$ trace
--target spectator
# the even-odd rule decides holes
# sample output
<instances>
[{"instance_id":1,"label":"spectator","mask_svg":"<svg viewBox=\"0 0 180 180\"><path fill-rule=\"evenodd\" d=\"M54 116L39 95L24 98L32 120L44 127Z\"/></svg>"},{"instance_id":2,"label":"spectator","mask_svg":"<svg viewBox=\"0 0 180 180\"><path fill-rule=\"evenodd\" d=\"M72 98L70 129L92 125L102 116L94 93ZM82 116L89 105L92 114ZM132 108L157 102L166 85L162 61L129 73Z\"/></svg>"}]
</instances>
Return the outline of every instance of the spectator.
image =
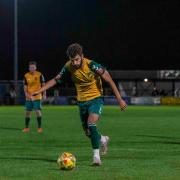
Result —
<instances>
[{"instance_id":1,"label":"spectator","mask_svg":"<svg viewBox=\"0 0 180 180\"><path fill-rule=\"evenodd\" d=\"M155 87L154 87L152 92L152 96L158 96L159 94L159 92L157 88Z\"/></svg>"},{"instance_id":2,"label":"spectator","mask_svg":"<svg viewBox=\"0 0 180 180\"><path fill-rule=\"evenodd\" d=\"M10 102L9 100L10 105L15 105L15 100L17 95L15 90L14 85L10 85L9 96L9 98Z\"/></svg>"}]
</instances>

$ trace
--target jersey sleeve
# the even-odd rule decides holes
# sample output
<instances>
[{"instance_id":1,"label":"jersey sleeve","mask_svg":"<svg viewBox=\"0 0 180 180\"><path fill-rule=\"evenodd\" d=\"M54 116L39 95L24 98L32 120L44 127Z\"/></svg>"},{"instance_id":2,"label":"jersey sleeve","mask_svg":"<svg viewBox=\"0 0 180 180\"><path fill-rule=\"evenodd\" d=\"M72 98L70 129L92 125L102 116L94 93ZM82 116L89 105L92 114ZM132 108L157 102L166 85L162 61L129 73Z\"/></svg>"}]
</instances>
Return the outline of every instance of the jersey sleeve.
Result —
<instances>
[{"instance_id":1,"label":"jersey sleeve","mask_svg":"<svg viewBox=\"0 0 180 180\"><path fill-rule=\"evenodd\" d=\"M45 83L45 79L43 75L41 73L40 80L41 84L44 83Z\"/></svg>"},{"instance_id":2,"label":"jersey sleeve","mask_svg":"<svg viewBox=\"0 0 180 180\"><path fill-rule=\"evenodd\" d=\"M58 84L62 83L65 78L65 77L68 73L68 69L65 64L64 66L59 73L55 78L55 80Z\"/></svg>"},{"instance_id":3,"label":"jersey sleeve","mask_svg":"<svg viewBox=\"0 0 180 180\"><path fill-rule=\"evenodd\" d=\"M98 62L92 61L91 61L89 65L90 69L95 73L99 75L101 75L105 72L105 68L100 64L96 63Z\"/></svg>"}]
</instances>

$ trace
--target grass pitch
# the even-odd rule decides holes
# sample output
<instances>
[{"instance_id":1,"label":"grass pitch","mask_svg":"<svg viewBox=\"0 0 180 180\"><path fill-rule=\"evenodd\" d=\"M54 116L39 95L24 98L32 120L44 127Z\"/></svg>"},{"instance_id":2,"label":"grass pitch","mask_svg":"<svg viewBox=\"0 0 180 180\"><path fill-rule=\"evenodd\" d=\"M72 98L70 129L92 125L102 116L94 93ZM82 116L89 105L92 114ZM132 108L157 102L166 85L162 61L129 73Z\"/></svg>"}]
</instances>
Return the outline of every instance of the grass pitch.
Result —
<instances>
[{"instance_id":1,"label":"grass pitch","mask_svg":"<svg viewBox=\"0 0 180 180\"><path fill-rule=\"evenodd\" d=\"M24 107L1 107L0 108L0 179L34 179L43 180L47 179L72 180L102 180L141 179L180 179L180 107L156 106L130 106L126 112L121 112L117 106L105 106L103 115L97 126L101 133L110 136L111 140L109 144L109 151L106 157L102 157L103 166L97 167L91 167L92 152L89 140L84 136L79 117L77 106L49 106L43 107L43 127L44 131L41 135L37 133L35 116L33 114L30 126L31 130L28 134L22 133L22 129L24 126ZM63 171L58 169L56 162L58 155L65 151L73 153L77 159L77 165L75 169L71 171Z\"/></svg>"}]
</instances>

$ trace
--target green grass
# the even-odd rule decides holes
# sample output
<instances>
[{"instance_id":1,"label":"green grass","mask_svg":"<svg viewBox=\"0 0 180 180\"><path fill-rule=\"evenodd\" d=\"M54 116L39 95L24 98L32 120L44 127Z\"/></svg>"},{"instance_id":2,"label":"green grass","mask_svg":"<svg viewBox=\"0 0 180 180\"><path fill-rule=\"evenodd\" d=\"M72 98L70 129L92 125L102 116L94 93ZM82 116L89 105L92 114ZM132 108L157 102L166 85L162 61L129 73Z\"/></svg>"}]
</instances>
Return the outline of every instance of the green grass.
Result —
<instances>
[{"instance_id":1,"label":"green grass","mask_svg":"<svg viewBox=\"0 0 180 180\"><path fill-rule=\"evenodd\" d=\"M180 179L180 111L179 107L157 106L130 106L126 112L121 112L117 106L105 106L103 115L98 124L101 133L109 135L111 139L109 146L109 151L107 156L102 158L103 165L99 167L91 167L92 152L89 140L84 136L79 119L78 108L75 106L48 106L43 108L43 125L44 131L41 135L36 132L36 122L34 114L31 121L31 131L27 134L22 133L22 129L24 124L24 107L0 107L0 179L24 179L53 180L51 179L66 180L94 180L149 179ZM77 165L75 169L71 171L66 171L58 170L56 162L58 155L65 151L73 153L77 159Z\"/></svg>"}]
</instances>

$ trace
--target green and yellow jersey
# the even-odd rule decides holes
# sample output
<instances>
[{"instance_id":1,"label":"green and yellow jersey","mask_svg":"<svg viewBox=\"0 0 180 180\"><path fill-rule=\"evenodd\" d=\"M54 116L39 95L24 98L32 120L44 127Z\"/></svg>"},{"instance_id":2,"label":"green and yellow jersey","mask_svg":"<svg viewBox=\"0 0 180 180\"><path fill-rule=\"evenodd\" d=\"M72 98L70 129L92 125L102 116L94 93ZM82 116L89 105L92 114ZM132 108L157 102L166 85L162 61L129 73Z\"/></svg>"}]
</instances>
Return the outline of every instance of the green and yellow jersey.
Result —
<instances>
[{"instance_id":1,"label":"green and yellow jersey","mask_svg":"<svg viewBox=\"0 0 180 180\"><path fill-rule=\"evenodd\" d=\"M101 78L96 72L99 68L104 69L102 66L94 61L84 58L83 61L82 67L78 69L73 68L73 67L70 60L64 66L60 72L59 75L59 81L57 78L57 82L61 82L60 81L67 72L70 72L72 81L75 85L77 93L77 100L81 102L84 101L88 101L95 98L103 95L103 91Z\"/></svg>"},{"instance_id":2,"label":"green and yellow jersey","mask_svg":"<svg viewBox=\"0 0 180 180\"><path fill-rule=\"evenodd\" d=\"M27 86L27 92L31 94L32 93L37 91L42 87L42 83L45 83L45 81L44 77L41 72L36 71L33 73L29 72L24 75L24 85ZM40 94L35 96L34 95L34 100L40 100L42 99L42 95Z\"/></svg>"}]
</instances>

